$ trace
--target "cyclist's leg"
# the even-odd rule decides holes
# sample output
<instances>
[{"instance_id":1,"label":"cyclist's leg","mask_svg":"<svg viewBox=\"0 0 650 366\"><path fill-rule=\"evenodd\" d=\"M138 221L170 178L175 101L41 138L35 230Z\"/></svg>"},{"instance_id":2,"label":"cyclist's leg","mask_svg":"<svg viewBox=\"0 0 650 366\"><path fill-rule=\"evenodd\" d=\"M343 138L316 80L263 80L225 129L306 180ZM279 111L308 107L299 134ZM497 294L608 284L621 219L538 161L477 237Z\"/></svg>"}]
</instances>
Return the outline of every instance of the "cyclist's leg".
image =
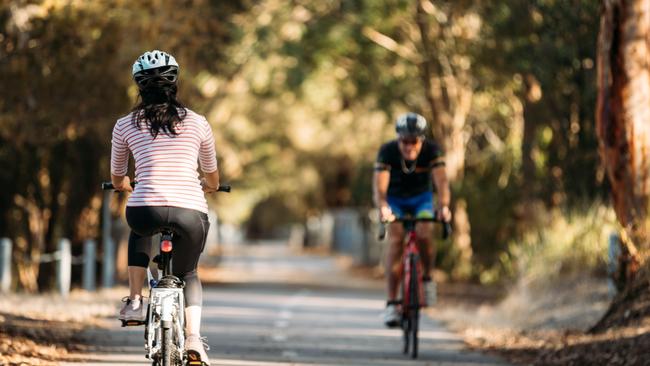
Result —
<instances>
[{"instance_id":1,"label":"cyclist's leg","mask_svg":"<svg viewBox=\"0 0 650 366\"><path fill-rule=\"evenodd\" d=\"M416 233L418 240L418 247L422 260L424 277L429 277L432 264L435 259L435 249L432 241L433 235L433 222L418 222L415 227ZM433 203L433 197L432 192L426 192L412 198L412 202L416 218L434 218Z\"/></svg>"},{"instance_id":2,"label":"cyclist's leg","mask_svg":"<svg viewBox=\"0 0 650 366\"><path fill-rule=\"evenodd\" d=\"M207 215L199 211L195 210L180 208L170 208L169 222L175 228L174 246L175 248L173 257L172 272L178 277L185 281L186 328L187 334L200 334L202 296L202 289L197 270L200 255L204 248L209 226Z\"/></svg>"},{"instance_id":3,"label":"cyclist's leg","mask_svg":"<svg viewBox=\"0 0 650 366\"><path fill-rule=\"evenodd\" d=\"M385 269L387 281L387 301L394 301L397 297L397 292L401 275L401 266L402 264L400 260L403 252L404 229L402 223L395 222L388 225L388 247L385 265Z\"/></svg>"},{"instance_id":4,"label":"cyclist's leg","mask_svg":"<svg viewBox=\"0 0 650 366\"><path fill-rule=\"evenodd\" d=\"M128 270L130 297L131 300L141 297L142 291L144 284L144 280L146 276L146 268L149 262L150 252L152 240L151 236L142 236L132 231L131 232L129 237L128 252Z\"/></svg>"},{"instance_id":5,"label":"cyclist's leg","mask_svg":"<svg viewBox=\"0 0 650 366\"><path fill-rule=\"evenodd\" d=\"M404 231L404 227L400 222L389 223L387 232L388 236L388 248L386 258L385 266L387 293L387 300L390 301L396 300L397 296L397 292L401 275L401 263L400 261L403 249ZM405 213L403 210L404 203L402 198L388 196L387 199L389 205L394 215L398 218L403 217Z\"/></svg>"},{"instance_id":6,"label":"cyclist's leg","mask_svg":"<svg viewBox=\"0 0 650 366\"><path fill-rule=\"evenodd\" d=\"M129 299L133 303L131 307L139 307L146 274L146 269L149 264L153 233L157 231L162 223L162 218L165 213L166 208L162 207L127 207L126 212L127 221L131 229L128 245L128 265L129 287L130 292Z\"/></svg>"}]
</instances>

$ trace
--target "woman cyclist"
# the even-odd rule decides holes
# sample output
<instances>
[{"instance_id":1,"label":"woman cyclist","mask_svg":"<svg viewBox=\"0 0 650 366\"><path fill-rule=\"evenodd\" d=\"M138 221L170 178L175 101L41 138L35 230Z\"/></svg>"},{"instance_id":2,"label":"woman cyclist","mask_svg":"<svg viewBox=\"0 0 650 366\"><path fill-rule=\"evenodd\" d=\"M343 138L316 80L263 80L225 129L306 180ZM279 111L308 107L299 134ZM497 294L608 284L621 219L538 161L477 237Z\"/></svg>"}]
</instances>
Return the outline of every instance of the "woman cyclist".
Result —
<instances>
[{"instance_id":1,"label":"woman cyclist","mask_svg":"<svg viewBox=\"0 0 650 366\"><path fill-rule=\"evenodd\" d=\"M161 227L172 227L175 233L174 240L175 248L173 274L185 281L186 350L198 354L204 364L210 365L200 333L202 290L197 271L199 257L204 247L208 230L207 205L204 193L215 191L220 185L212 131L206 119L182 105L176 97L179 65L170 54L160 51L146 52L135 61L132 71L133 78L138 87L141 101L131 112L117 121L112 134L111 169L111 180L116 190L131 192L126 209L126 217L131 230L128 245L129 296L124 299L124 305L120 312L119 319L143 321L146 316L146 306L142 300L142 291L150 254L152 240L151 236L159 231ZM138 183L133 191L127 173L129 152L133 155L135 162L135 173ZM198 162L203 173L203 178L199 179Z\"/></svg>"}]
</instances>

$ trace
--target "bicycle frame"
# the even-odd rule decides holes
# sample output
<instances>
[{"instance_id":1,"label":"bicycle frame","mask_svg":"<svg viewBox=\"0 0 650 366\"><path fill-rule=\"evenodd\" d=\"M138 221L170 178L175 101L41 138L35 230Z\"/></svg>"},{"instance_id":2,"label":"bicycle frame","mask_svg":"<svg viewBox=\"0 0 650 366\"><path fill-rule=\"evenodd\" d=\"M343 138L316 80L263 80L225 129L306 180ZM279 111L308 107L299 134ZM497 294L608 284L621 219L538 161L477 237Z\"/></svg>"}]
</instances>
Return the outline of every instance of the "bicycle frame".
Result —
<instances>
[{"instance_id":1,"label":"bicycle frame","mask_svg":"<svg viewBox=\"0 0 650 366\"><path fill-rule=\"evenodd\" d=\"M185 351L185 337L184 333L185 321L184 288L186 283L172 275L173 228L160 228L161 238L159 248L161 253L152 260L159 265L154 277L151 267L147 268L149 291L149 301L147 307L147 316L145 322L145 345L146 357L153 361L155 365L167 366L171 364L186 365L201 365L203 361L195 360L187 361L187 355ZM221 185L215 192L231 192L231 185ZM103 190L114 190L112 182L102 182L101 186ZM142 322L123 321L122 326L142 325ZM130 187L134 187L137 183L133 180ZM171 354L172 348L176 349L176 354Z\"/></svg>"},{"instance_id":2,"label":"bicycle frame","mask_svg":"<svg viewBox=\"0 0 650 366\"><path fill-rule=\"evenodd\" d=\"M410 230L406 236L404 250L402 257L402 286L403 290L402 305L402 311L406 314L415 308L426 307L427 305L422 284L423 266L420 259L420 254L417 242L417 236L415 230ZM418 304L411 304L410 301L412 288L411 283L412 267L415 265L416 280L418 285L416 291L418 292L417 297L419 299Z\"/></svg>"},{"instance_id":3,"label":"bicycle frame","mask_svg":"<svg viewBox=\"0 0 650 366\"><path fill-rule=\"evenodd\" d=\"M410 348L412 358L417 358L418 350L418 337L420 308L427 306L427 300L425 294L423 283L424 266L423 266L419 249L417 243L418 239L415 227L416 222L421 221L441 221L436 218L429 219L425 218L420 219L414 218L405 218L397 221L402 221L407 232L404 239L404 248L402 256L401 300L394 302L400 305L401 309L401 327L404 333L403 337L404 343L403 354L408 353ZM451 227L449 223L443 222L443 239L446 239L451 232ZM384 238L386 231L384 226L385 222L381 222L379 237L380 240Z\"/></svg>"},{"instance_id":4,"label":"bicycle frame","mask_svg":"<svg viewBox=\"0 0 650 366\"><path fill-rule=\"evenodd\" d=\"M157 280L158 276L153 276L149 267L148 270L150 295L145 332L145 348L147 358L158 362L162 365L164 359L176 358L181 364L185 364L186 357L184 352L185 344L184 328L185 324L184 303L184 282L171 274L171 264L173 246L172 242L173 232L167 229L162 231L160 246L160 254L154 258L154 262L158 264L158 269L163 275ZM177 354L171 355L174 349L166 350L165 340L169 336Z\"/></svg>"}]
</instances>

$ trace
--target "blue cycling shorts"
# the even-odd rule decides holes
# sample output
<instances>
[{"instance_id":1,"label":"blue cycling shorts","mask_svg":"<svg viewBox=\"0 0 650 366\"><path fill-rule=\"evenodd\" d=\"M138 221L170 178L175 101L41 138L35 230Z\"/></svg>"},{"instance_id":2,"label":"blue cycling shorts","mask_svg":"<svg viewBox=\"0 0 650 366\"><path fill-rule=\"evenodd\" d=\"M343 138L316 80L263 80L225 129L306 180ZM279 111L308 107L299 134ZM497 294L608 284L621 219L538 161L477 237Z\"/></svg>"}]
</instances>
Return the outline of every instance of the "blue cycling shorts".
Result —
<instances>
[{"instance_id":1,"label":"blue cycling shorts","mask_svg":"<svg viewBox=\"0 0 650 366\"><path fill-rule=\"evenodd\" d=\"M387 201L394 215L398 218L402 218L406 215L414 216L416 218L434 218L433 201L433 192L425 192L414 196L405 198L401 197L387 196Z\"/></svg>"}]
</instances>

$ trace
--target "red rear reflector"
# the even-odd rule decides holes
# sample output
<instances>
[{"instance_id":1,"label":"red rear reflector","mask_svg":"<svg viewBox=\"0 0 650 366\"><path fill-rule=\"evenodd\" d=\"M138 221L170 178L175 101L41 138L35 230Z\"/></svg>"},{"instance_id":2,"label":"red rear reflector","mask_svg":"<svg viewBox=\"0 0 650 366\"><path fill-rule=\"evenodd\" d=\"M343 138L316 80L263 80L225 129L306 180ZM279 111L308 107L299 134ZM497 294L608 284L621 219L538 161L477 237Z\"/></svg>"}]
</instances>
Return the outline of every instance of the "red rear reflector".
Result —
<instances>
[{"instance_id":1,"label":"red rear reflector","mask_svg":"<svg viewBox=\"0 0 650 366\"><path fill-rule=\"evenodd\" d=\"M169 240L163 240L161 243L161 251L164 252L171 252L172 250L172 242Z\"/></svg>"}]
</instances>

